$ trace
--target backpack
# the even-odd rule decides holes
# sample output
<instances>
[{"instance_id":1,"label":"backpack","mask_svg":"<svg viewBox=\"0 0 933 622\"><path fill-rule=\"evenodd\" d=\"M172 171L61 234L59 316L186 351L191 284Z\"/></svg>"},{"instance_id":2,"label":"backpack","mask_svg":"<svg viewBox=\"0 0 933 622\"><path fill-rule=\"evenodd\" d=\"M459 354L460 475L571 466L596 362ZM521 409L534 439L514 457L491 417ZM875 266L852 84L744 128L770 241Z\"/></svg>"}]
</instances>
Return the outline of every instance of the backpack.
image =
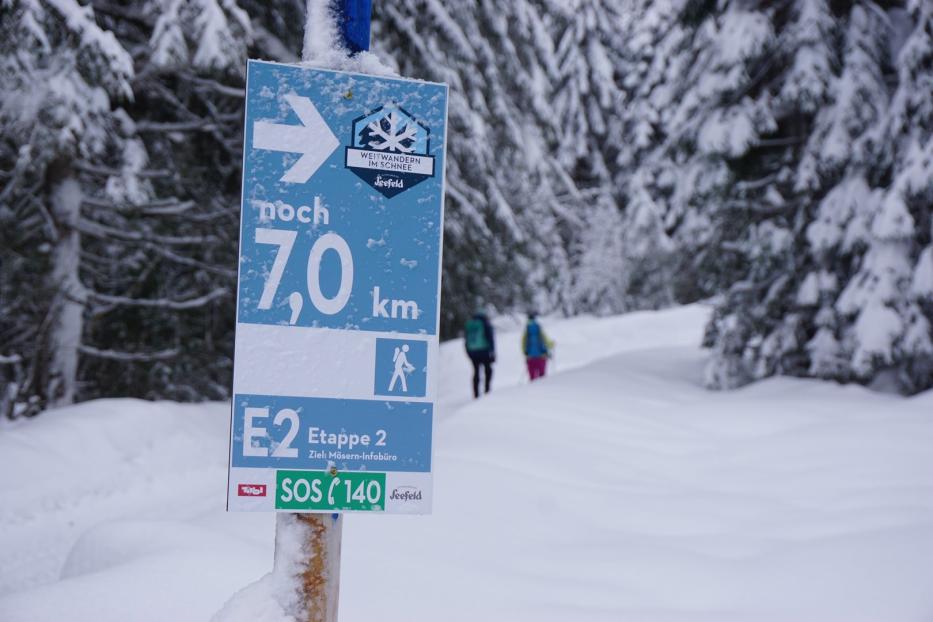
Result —
<instances>
[{"instance_id":1,"label":"backpack","mask_svg":"<svg viewBox=\"0 0 933 622\"><path fill-rule=\"evenodd\" d=\"M544 342L540 326L535 322L531 322L527 325L525 337L525 354L529 357L540 357L547 354L547 348Z\"/></svg>"},{"instance_id":2,"label":"backpack","mask_svg":"<svg viewBox=\"0 0 933 622\"><path fill-rule=\"evenodd\" d=\"M473 318L466 323L465 336L466 349L470 352L485 351L491 349L486 334L485 324L480 318Z\"/></svg>"}]
</instances>

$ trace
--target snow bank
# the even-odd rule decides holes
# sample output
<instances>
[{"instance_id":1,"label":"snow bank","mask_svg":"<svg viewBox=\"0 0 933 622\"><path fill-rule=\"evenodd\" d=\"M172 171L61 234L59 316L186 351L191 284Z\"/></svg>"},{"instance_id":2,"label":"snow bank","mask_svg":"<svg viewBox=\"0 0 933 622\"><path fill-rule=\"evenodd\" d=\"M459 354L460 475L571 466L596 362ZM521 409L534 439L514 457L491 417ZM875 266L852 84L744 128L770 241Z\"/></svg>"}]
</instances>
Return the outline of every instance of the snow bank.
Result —
<instances>
[{"instance_id":1,"label":"snow bank","mask_svg":"<svg viewBox=\"0 0 933 622\"><path fill-rule=\"evenodd\" d=\"M684 347L635 351L524 388L502 392L463 409L440 430L434 516L410 521L351 516L345 526L344 567L351 577L342 585L344 619L444 620L775 620L902 621L928 619L933 610L929 579L933 574L933 444L932 395L908 401L817 382L777 379L732 393L713 394L700 389L701 354Z\"/></svg>"},{"instance_id":2,"label":"snow bank","mask_svg":"<svg viewBox=\"0 0 933 622\"><path fill-rule=\"evenodd\" d=\"M171 403L150 403L134 400L100 400L71 407L50 411L33 420L18 423L0 433L0 519L5 563L0 564L0 594L56 579L69 550L84 530L105 520L153 515L163 518L188 518L216 503L213 497L202 498L203 488L225 478L227 405L182 405Z\"/></svg>"},{"instance_id":3,"label":"snow bank","mask_svg":"<svg viewBox=\"0 0 933 622\"><path fill-rule=\"evenodd\" d=\"M0 577L0 620L207 620L234 590L261 575L271 561L265 517L224 514L229 405L187 405L116 399L101 400L47 412L33 420L20 422L0 433L0 548L3 552ZM253 538L252 529L262 534Z\"/></svg>"},{"instance_id":4,"label":"snow bank","mask_svg":"<svg viewBox=\"0 0 933 622\"><path fill-rule=\"evenodd\" d=\"M696 348L707 311L692 307L663 312L543 322L557 342L556 373L531 385L523 384L517 333L501 327L495 392L479 401L468 400L469 379L461 342L443 346L442 409L437 435L435 514L425 517L348 515L344 525L340 620L535 620L907 622L933 617L933 417L933 393L907 399L814 381L772 379L735 392L711 393L700 388L704 354ZM59 619L79 622L212 620L279 622L289 619L273 599L277 582L269 576L228 602L229 597L272 569L273 516L223 513L228 412L226 405L179 405L107 400L49 413L0 433L0 551L0 621L13 622Z\"/></svg>"}]
</instances>

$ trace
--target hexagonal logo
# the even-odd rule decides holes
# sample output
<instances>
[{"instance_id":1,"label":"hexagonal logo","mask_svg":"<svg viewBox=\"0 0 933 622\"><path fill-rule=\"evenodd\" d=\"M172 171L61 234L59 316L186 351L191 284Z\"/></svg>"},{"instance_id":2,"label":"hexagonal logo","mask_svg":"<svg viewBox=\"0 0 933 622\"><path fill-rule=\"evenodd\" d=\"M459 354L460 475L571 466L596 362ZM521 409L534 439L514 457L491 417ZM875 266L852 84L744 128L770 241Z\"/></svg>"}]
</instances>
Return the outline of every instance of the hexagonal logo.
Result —
<instances>
[{"instance_id":1,"label":"hexagonal logo","mask_svg":"<svg viewBox=\"0 0 933 622\"><path fill-rule=\"evenodd\" d=\"M435 158L427 155L430 145L430 130L400 106L391 104L382 106L354 120L352 127L352 139L351 146L346 147L345 166L387 198L391 198L435 175Z\"/></svg>"}]
</instances>

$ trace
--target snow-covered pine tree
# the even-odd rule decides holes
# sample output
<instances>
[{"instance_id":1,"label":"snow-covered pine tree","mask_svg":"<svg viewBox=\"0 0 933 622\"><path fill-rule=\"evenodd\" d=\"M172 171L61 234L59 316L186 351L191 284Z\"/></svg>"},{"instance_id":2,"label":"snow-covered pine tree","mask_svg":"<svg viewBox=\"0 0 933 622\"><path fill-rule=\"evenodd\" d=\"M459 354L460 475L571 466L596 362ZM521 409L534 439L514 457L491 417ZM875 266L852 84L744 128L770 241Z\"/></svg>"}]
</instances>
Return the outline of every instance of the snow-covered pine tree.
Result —
<instances>
[{"instance_id":1,"label":"snow-covered pine tree","mask_svg":"<svg viewBox=\"0 0 933 622\"><path fill-rule=\"evenodd\" d=\"M624 50L625 3L602 0L572 0L564 3L545 3L541 11L551 10L551 28L555 42L554 56L556 79L552 106L559 119L557 157L581 188L604 192L612 190L612 175L619 152L623 149L621 115L626 97L621 87L621 71L625 65Z\"/></svg>"},{"instance_id":2,"label":"snow-covered pine tree","mask_svg":"<svg viewBox=\"0 0 933 622\"><path fill-rule=\"evenodd\" d=\"M134 74L131 58L112 34L98 27L93 9L74 0L9 0L0 5L0 89L4 94L0 108L0 170L5 171L0 190L0 211L5 222L0 247L0 278L4 295L0 317L0 352L7 363L1 366L7 416L15 409L31 414L43 406L72 403L77 393L78 363L87 293L79 275L82 264L82 206L89 189L82 171L123 147L117 127L119 105L132 97L130 83Z\"/></svg>"},{"instance_id":3,"label":"snow-covered pine tree","mask_svg":"<svg viewBox=\"0 0 933 622\"><path fill-rule=\"evenodd\" d=\"M735 281L735 309L744 309L746 300L780 296L780 287L774 288L773 275L787 266L789 234L785 196L787 183L786 154L796 141L786 135L790 130L779 123L779 115L792 116L779 109L774 92L782 72L774 69L781 48L772 22L774 10L758 9L744 2L692 3L674 1L663 3L639 2L631 23L630 75L626 81L630 101L624 121L630 150L619 159L618 182L626 195L646 191L663 226L654 228L658 235L671 237L677 249L678 263L658 283L671 282L678 300L688 301L713 295ZM746 354L734 346L744 343L755 322L722 312L714 324L715 329L741 332L724 340L718 359L727 370L741 369ZM655 249L667 246L659 236ZM721 369L711 375L722 377Z\"/></svg>"},{"instance_id":4,"label":"snow-covered pine tree","mask_svg":"<svg viewBox=\"0 0 933 622\"><path fill-rule=\"evenodd\" d=\"M609 314L628 307L629 301L625 295L628 290L630 275L625 266L626 250L623 243L625 232L619 208L607 193L598 197L596 205L585 214L585 224L581 229L577 248L572 249L575 260L574 280L572 298L576 307L597 314Z\"/></svg>"},{"instance_id":5,"label":"snow-covered pine tree","mask_svg":"<svg viewBox=\"0 0 933 622\"><path fill-rule=\"evenodd\" d=\"M442 326L444 334L456 334L466 316L480 303L503 309L536 307L549 309L560 303L570 281L567 242L579 220L565 201L575 197L576 188L557 158L556 146L562 127L551 101L558 69L552 38L542 13L530 0L501 3L485 0L475 3L428 0L381 4L374 7L373 50L396 65L403 75L450 83L449 130L453 138L448 147Z\"/></svg>"},{"instance_id":6,"label":"snow-covered pine tree","mask_svg":"<svg viewBox=\"0 0 933 622\"><path fill-rule=\"evenodd\" d=\"M758 165L750 153L762 136L774 130L767 100L754 81L766 64L773 44L773 30L766 16L739 3L729 3L721 10L710 4L675 2L661 3L642 2L631 21L631 59L626 84L630 94L625 121L630 151L622 154L617 181L627 195L632 180L641 179L659 210L665 231L680 249L679 263L669 279L681 301L710 296L732 280L741 261L741 247L736 240L746 229L746 224L762 219L762 214L749 209L751 195L763 193L764 187L735 187L739 177Z\"/></svg>"},{"instance_id":7,"label":"snow-covered pine tree","mask_svg":"<svg viewBox=\"0 0 933 622\"><path fill-rule=\"evenodd\" d=\"M832 8L823 2L797 2L786 25L780 25L781 12L772 15L776 33L797 52L788 72L772 83L779 136L803 136L807 143L801 154L785 150L786 165L779 173L775 205L790 207L782 236L787 243L784 263L769 265L756 260L748 277L730 288L707 335L715 349L708 377L712 386L731 386L776 373L873 382L910 393L933 385L929 294L924 249L930 242L930 111L933 106L933 52L929 4L885 7L870 2Z\"/></svg>"},{"instance_id":8,"label":"snow-covered pine tree","mask_svg":"<svg viewBox=\"0 0 933 622\"><path fill-rule=\"evenodd\" d=\"M2 406L7 417L103 393L186 399L221 398L228 394L232 328L232 292L235 278L243 70L251 33L249 18L230 0L155 1L127 7L101 2L86 6L72 1L37 1L3 3L2 85L6 94L0 112L4 138L0 155L9 174L2 179L0 217L16 226L3 227L0 332ZM219 312L216 304L225 298L228 309Z\"/></svg>"},{"instance_id":9,"label":"snow-covered pine tree","mask_svg":"<svg viewBox=\"0 0 933 622\"><path fill-rule=\"evenodd\" d=\"M94 201L111 216L109 226L95 236L87 236L88 269L85 279L92 286L82 374L89 379L109 378L111 392L187 400L227 398L231 365L242 130L243 80L253 25L244 11L230 0L158 0L140 5L138 12L130 14L99 9L101 24L112 31L126 48L135 50L134 102L127 106L132 153L124 157L124 166L96 171L101 188ZM135 180L137 167L142 169L142 185ZM113 229L133 231L129 236L117 234Z\"/></svg>"},{"instance_id":10,"label":"snow-covered pine tree","mask_svg":"<svg viewBox=\"0 0 933 622\"><path fill-rule=\"evenodd\" d=\"M578 309L602 314L617 313L623 310L665 307L673 303L673 292L670 284L673 243L664 230L661 209L648 189L652 182L644 169L629 183L624 214L606 194L595 210L586 211L587 221L580 234L580 247L576 249L579 263L574 272L575 280L574 295Z\"/></svg>"},{"instance_id":11,"label":"snow-covered pine tree","mask_svg":"<svg viewBox=\"0 0 933 622\"><path fill-rule=\"evenodd\" d=\"M825 379L851 380L851 374L841 340L842 332L835 301L839 293L839 283L850 280L866 243L872 204L877 198L865 182L863 166L854 167L847 174L846 169L852 162L853 142L878 120L887 105L888 89L883 75L887 57L889 24L884 14L864 6L856 6L851 11L843 45L842 71L831 83L831 103L819 111L805 152L798 167L796 189L818 203L814 215L806 229L807 256L809 260L804 266L804 275L797 292L796 303L813 333L806 346L810 360L808 373Z\"/></svg>"},{"instance_id":12,"label":"snow-covered pine tree","mask_svg":"<svg viewBox=\"0 0 933 622\"><path fill-rule=\"evenodd\" d=\"M579 237L571 243L574 285L565 310L569 312L590 311L609 313L631 309L666 306L674 300L670 282L672 245L665 229L663 208L645 188L655 181L647 169L634 180L615 184L620 165L632 159L631 144L625 141L626 83L631 88L641 85L627 74L637 68L645 50L632 50L627 34L637 27L631 21L635 3L579 0L543 5L551 10L559 76L555 87L554 106L560 118L560 138L556 146L558 158L581 191L571 205L581 216L581 223L576 229Z\"/></svg>"},{"instance_id":13,"label":"snow-covered pine tree","mask_svg":"<svg viewBox=\"0 0 933 622\"><path fill-rule=\"evenodd\" d=\"M909 12L889 12L891 58L898 82L882 115L856 142L852 168L863 172L873 190L862 200L863 225L867 230L857 272L848 280L834 305L844 323L842 333L848 374L863 381L876 381L909 393L933 386L933 352L930 273L931 217L933 201L933 5L917 1L908 4ZM897 29L906 17L913 26L906 33Z\"/></svg>"},{"instance_id":14,"label":"snow-covered pine tree","mask_svg":"<svg viewBox=\"0 0 933 622\"><path fill-rule=\"evenodd\" d=\"M920 0L844 3L819 0L691 2L687 0L522 0L508 3L402 0L374 5L374 46L402 74L449 82L451 89L443 332L455 334L464 315L481 302L506 310L533 307L607 312L705 298L725 291L706 337L714 352L710 384L730 387L774 372L866 381L887 373L909 392L931 384L930 325L933 318L933 248L930 215L930 7ZM225 397L230 364L241 136L242 70L245 56L295 61L302 46L303 0L150 0L129 5L98 0L0 0L4 99L0 107L0 385L0 413L107 393L194 399ZM21 105L54 94L45 107Z\"/></svg>"},{"instance_id":15,"label":"snow-covered pine tree","mask_svg":"<svg viewBox=\"0 0 933 622\"><path fill-rule=\"evenodd\" d=\"M825 0L797 0L783 9L774 10L769 16L776 36L771 80L766 80L759 100L768 117L768 125L744 161L758 170L754 174L762 181L740 180L737 185L745 190L743 198L758 216L752 219L741 243L747 250L743 259L750 267L741 281L729 289L722 304L728 312L739 316L738 325L748 332L730 341L743 343L744 377L754 379L778 373L802 375L808 368L806 327L794 297L793 279L804 268L793 244L807 218L807 211L812 199L795 181L793 166L799 160L818 113L829 101L829 87L839 56L832 43L838 39L841 24ZM715 355L709 366L714 368L723 364L721 355ZM708 376L709 386L717 387L712 371ZM713 324L710 333L720 330Z\"/></svg>"}]
</instances>

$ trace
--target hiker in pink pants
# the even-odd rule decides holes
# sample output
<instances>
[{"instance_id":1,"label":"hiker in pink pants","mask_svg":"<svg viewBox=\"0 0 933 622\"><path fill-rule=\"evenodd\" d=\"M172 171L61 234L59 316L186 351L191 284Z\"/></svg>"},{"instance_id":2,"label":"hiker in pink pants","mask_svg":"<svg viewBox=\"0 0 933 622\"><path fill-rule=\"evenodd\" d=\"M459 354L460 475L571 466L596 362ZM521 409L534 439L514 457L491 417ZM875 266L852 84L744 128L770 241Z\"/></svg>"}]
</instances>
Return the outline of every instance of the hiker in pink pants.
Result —
<instances>
[{"instance_id":1,"label":"hiker in pink pants","mask_svg":"<svg viewBox=\"0 0 933 622\"><path fill-rule=\"evenodd\" d=\"M532 381L545 375L547 363L553 344L547 337L536 319L536 313L530 313L523 336L522 344L529 376Z\"/></svg>"}]
</instances>

